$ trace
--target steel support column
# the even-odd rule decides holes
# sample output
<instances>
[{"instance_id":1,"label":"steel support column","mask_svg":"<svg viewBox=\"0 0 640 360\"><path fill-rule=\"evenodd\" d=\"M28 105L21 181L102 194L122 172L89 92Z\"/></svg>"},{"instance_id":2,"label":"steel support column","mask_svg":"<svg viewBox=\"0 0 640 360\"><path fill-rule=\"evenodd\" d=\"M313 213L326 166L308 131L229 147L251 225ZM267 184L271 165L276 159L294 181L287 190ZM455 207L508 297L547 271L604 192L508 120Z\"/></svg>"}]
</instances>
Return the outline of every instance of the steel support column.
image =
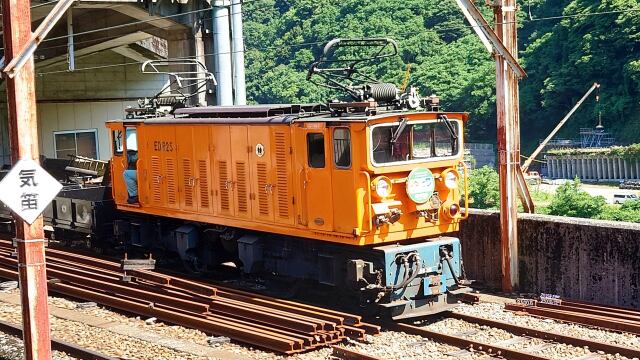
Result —
<instances>
[{"instance_id":1,"label":"steel support column","mask_svg":"<svg viewBox=\"0 0 640 360\"><path fill-rule=\"evenodd\" d=\"M504 291L512 291L518 288L519 278L518 269L517 193L516 172L520 170L519 98L518 79L516 75L509 67L503 56L496 55L496 74L497 86L496 90L498 143L500 188L500 210L502 265L502 286ZM517 60L518 51L517 47L516 0L494 0L495 31L509 53Z\"/></svg>"},{"instance_id":2,"label":"steel support column","mask_svg":"<svg viewBox=\"0 0 640 360\"><path fill-rule=\"evenodd\" d=\"M23 326L23 335L26 359L51 359L50 333L44 246L44 237L42 217L40 217L31 225L16 217L16 233ZM32 159L38 162L38 133L37 128L33 57L29 56L23 63L22 67L17 67L12 77L6 77L8 114L11 152L13 165L20 159ZM12 0L2 0L2 13L4 45L4 54L8 65L19 55L21 50L29 42L32 35L31 28L30 1Z\"/></svg>"}]
</instances>

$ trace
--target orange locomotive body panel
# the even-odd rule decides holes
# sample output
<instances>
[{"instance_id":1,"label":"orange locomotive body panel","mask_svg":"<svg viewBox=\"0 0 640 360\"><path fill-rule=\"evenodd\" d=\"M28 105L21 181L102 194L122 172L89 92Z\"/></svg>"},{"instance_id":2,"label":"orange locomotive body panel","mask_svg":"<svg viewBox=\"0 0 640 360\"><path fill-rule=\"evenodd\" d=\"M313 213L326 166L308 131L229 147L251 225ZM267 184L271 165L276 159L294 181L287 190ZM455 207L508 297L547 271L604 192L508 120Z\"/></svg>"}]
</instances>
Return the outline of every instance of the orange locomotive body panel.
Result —
<instances>
[{"instance_id":1,"label":"orange locomotive body panel","mask_svg":"<svg viewBox=\"0 0 640 360\"><path fill-rule=\"evenodd\" d=\"M295 117L281 121L218 120L214 117L121 120L107 122L113 140L112 178L114 197L119 210L159 216L353 245L365 245L436 236L457 230L461 214L452 210L459 205L460 189L446 186L443 174L454 171L461 178L463 122L468 118L464 113L417 112L413 113L393 112L374 116L351 118L338 118L329 116ZM459 141L450 155L427 159L412 159L416 153L427 152L436 153L439 145L436 134L421 142L423 148L417 147L418 138L428 133L419 131L421 124L435 124L442 115L448 116L455 125ZM416 166L428 169L435 180L434 190L440 204L432 205L414 203L406 190L409 174ZM137 151L136 169L137 173L138 203L127 203L127 189L122 177L132 151ZM389 145L387 139L403 121L414 128ZM376 181L390 181L389 194L381 197L375 188ZM389 152L400 161L386 159ZM411 147L404 146L410 140Z\"/></svg>"}]
</instances>

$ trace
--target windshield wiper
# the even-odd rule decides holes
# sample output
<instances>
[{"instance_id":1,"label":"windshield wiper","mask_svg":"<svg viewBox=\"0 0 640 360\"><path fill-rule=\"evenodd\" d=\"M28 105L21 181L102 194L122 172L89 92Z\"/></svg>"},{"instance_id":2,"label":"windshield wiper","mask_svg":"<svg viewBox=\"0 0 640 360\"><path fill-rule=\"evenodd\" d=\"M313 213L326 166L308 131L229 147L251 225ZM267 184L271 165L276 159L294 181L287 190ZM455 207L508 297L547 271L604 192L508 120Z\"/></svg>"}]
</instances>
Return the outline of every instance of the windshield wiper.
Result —
<instances>
[{"instance_id":1,"label":"windshield wiper","mask_svg":"<svg viewBox=\"0 0 640 360\"><path fill-rule=\"evenodd\" d=\"M455 129L453 123L449 120L447 116L443 114L441 114L440 116L439 114L439 119L443 120L453 140L456 141L458 140L458 136L455 132Z\"/></svg>"},{"instance_id":2,"label":"windshield wiper","mask_svg":"<svg viewBox=\"0 0 640 360\"><path fill-rule=\"evenodd\" d=\"M404 117L403 116L400 120L399 126L393 134L390 140L390 144L393 145L396 143L399 138L406 127L406 126L408 122L408 118Z\"/></svg>"}]
</instances>

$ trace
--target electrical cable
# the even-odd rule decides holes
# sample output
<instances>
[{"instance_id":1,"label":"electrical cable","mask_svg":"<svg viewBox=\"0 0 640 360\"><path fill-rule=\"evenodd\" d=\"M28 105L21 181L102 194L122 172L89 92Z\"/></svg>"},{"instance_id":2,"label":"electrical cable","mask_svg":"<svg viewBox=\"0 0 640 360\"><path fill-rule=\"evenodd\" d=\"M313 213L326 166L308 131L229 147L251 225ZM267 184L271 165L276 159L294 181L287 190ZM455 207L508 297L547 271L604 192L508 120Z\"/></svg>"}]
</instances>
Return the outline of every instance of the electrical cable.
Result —
<instances>
[{"instance_id":1,"label":"electrical cable","mask_svg":"<svg viewBox=\"0 0 640 360\"><path fill-rule=\"evenodd\" d=\"M153 19L142 20L81 32L74 34L76 36L110 30L145 23L150 23L156 21L207 11L211 11L215 8L210 8L200 9L181 13L163 16ZM530 21L539 21L578 17L622 13L640 11L640 8L601 12L596 12L537 18L533 18L530 14L530 7L529 9ZM322 41L304 42L302 43L277 45L266 47L247 49L241 51L244 52L254 50L262 50L288 48L323 44L330 40L324 40ZM443 32L468 28L479 27L483 25L466 25L455 27L434 29L435 32ZM140 64L140 62L131 63L116 64L76 69L76 71L88 70L116 66L125 66L135 64ZM66 35L43 40L43 42L58 40L67 38ZM69 71L61 71L40 73L37 75L44 75L54 73L68 72ZM90 42L111 37L105 37L97 39L81 41L76 43ZM260 0L245 0L244 3L251 2L257 2ZM498 26L515 22L505 22L503 23L497 23ZM229 16L237 13L229 12L231 13L220 17ZM55 47L65 47L68 45L56 45ZM232 51L224 53L235 53L240 51ZM204 56L216 55L218 54L204 54ZM43 48L43 49L54 48L54 46ZM245 14L246 10L241 10L241 13ZM173 26L167 27L156 27L165 29ZM40 4L38 5L43 6L49 3ZM395 36L402 36L402 34L395 34ZM382 36L378 34L369 36ZM412 34L416 33L408 33L407 35ZM113 38L121 37L119 36Z\"/></svg>"}]
</instances>

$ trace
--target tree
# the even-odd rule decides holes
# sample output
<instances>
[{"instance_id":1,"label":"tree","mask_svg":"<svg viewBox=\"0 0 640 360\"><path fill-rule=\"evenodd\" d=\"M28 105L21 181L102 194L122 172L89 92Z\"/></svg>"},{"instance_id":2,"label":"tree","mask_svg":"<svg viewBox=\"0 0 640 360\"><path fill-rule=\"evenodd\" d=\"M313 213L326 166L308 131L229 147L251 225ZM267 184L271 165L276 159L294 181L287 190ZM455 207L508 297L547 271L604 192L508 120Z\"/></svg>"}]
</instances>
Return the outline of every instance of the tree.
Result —
<instances>
[{"instance_id":1,"label":"tree","mask_svg":"<svg viewBox=\"0 0 640 360\"><path fill-rule=\"evenodd\" d=\"M587 218L593 218L601 214L606 204L604 197L600 196L592 196L586 192L580 189L580 182L578 179L568 182L562 185L556 190L556 194L549 206L549 214L554 215Z\"/></svg>"},{"instance_id":2,"label":"tree","mask_svg":"<svg viewBox=\"0 0 640 360\"><path fill-rule=\"evenodd\" d=\"M481 168L472 170L469 177L469 187L470 207L481 209L495 209L499 207L500 198L499 189L499 179L498 174L495 170L488 166L484 166Z\"/></svg>"},{"instance_id":3,"label":"tree","mask_svg":"<svg viewBox=\"0 0 640 360\"><path fill-rule=\"evenodd\" d=\"M615 206L607 206L602 213L597 217L598 219L618 221L622 221L640 223L640 200L635 200L633 201L628 201L624 203L619 207Z\"/></svg>"}]
</instances>

